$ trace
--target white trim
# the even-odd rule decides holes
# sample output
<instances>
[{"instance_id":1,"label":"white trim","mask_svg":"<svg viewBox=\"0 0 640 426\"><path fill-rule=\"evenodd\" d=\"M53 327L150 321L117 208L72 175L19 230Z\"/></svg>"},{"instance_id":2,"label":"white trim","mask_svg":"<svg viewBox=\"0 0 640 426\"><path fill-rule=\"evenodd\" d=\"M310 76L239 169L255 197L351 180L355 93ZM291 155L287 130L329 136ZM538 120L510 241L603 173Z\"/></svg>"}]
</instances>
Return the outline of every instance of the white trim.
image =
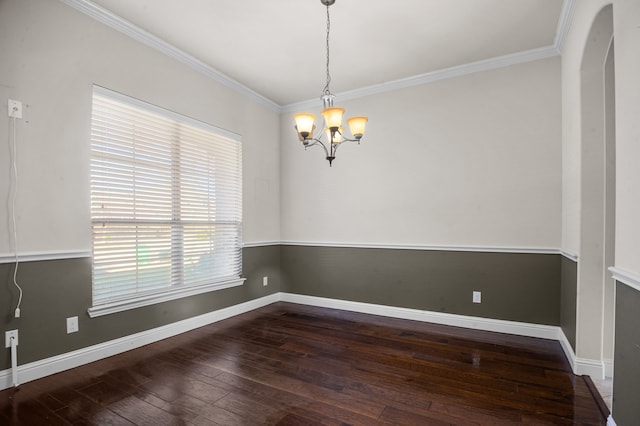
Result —
<instances>
[{"instance_id":1,"label":"white trim","mask_svg":"<svg viewBox=\"0 0 640 426\"><path fill-rule=\"evenodd\" d=\"M92 251L52 251L50 252L36 252L18 253L18 262L40 261L57 260L83 258L92 258ZM12 254L0 254L0 264L9 263L14 263L16 255Z\"/></svg>"},{"instance_id":2,"label":"white trim","mask_svg":"<svg viewBox=\"0 0 640 426\"><path fill-rule=\"evenodd\" d=\"M421 310L384 305L366 303L287 293L281 293L281 301L300 304L344 310L402 319L433 323L468 328L473 329L557 340L559 327L478 317Z\"/></svg>"},{"instance_id":3,"label":"white trim","mask_svg":"<svg viewBox=\"0 0 640 426\"><path fill-rule=\"evenodd\" d=\"M612 359L605 359L603 360L604 370L604 377L607 378L613 378L614 368L614 360Z\"/></svg>"},{"instance_id":4,"label":"white trim","mask_svg":"<svg viewBox=\"0 0 640 426\"><path fill-rule=\"evenodd\" d=\"M597 370L598 361L576 358L571 346L560 327L443 313L349 301L286 293L276 293L271 295L163 326L67 353L26 364L18 367L20 382L24 383L124 352L219 321L280 301L345 310L383 316L504 333L555 340L559 341L570 363L575 374L587 374L597 377L601 376L602 369ZM0 390L11 387L11 369L0 371Z\"/></svg>"},{"instance_id":5,"label":"white trim","mask_svg":"<svg viewBox=\"0 0 640 426\"><path fill-rule=\"evenodd\" d=\"M238 278L230 280L180 289L151 294L140 297L132 298L116 302L108 303L89 308L87 312L90 318L106 315L155 304L204 293L243 285L246 278Z\"/></svg>"},{"instance_id":6,"label":"white trim","mask_svg":"<svg viewBox=\"0 0 640 426\"><path fill-rule=\"evenodd\" d=\"M607 422L606 426L617 426L612 416L613 415L609 415L608 419L607 417Z\"/></svg>"},{"instance_id":7,"label":"white trim","mask_svg":"<svg viewBox=\"0 0 640 426\"><path fill-rule=\"evenodd\" d=\"M572 253L561 249L559 253L568 259L573 261L577 263L579 258L577 254Z\"/></svg>"},{"instance_id":8,"label":"white trim","mask_svg":"<svg viewBox=\"0 0 640 426\"><path fill-rule=\"evenodd\" d=\"M310 107L317 107L318 103L317 99L303 101L281 106L232 78L126 20L88 0L60 0L65 4L127 36L170 57L221 84L277 112L289 112ZM537 60L558 56L563 48L566 36L570 28L575 7L575 0L564 0L562 7L553 45L465 64L384 83L356 89L336 94L339 99L348 100L420 85L437 81Z\"/></svg>"},{"instance_id":9,"label":"white trim","mask_svg":"<svg viewBox=\"0 0 640 426\"><path fill-rule=\"evenodd\" d=\"M194 70L274 111L279 112L281 106L237 81L183 51L148 32L136 26L130 22L88 0L60 0L65 4L123 34L183 64Z\"/></svg>"},{"instance_id":10,"label":"white trim","mask_svg":"<svg viewBox=\"0 0 640 426\"><path fill-rule=\"evenodd\" d=\"M266 306L279 300L279 294L274 294L177 322L88 347L56 356L18 366L18 373L21 384L118 354L207 325L213 323ZM11 369L0 371L0 390L9 388L11 384Z\"/></svg>"},{"instance_id":11,"label":"white trim","mask_svg":"<svg viewBox=\"0 0 640 426\"><path fill-rule=\"evenodd\" d=\"M576 357L575 360L574 370L575 374L580 375L586 375L602 380L605 378L605 368L604 361L600 360L582 358Z\"/></svg>"},{"instance_id":12,"label":"white trim","mask_svg":"<svg viewBox=\"0 0 640 426\"><path fill-rule=\"evenodd\" d=\"M415 250L438 251L484 252L501 253L547 254L561 254L560 249L548 248L542 248L483 246L464 246L442 245L393 244L359 243L312 242L302 241L281 241L281 245L294 246L308 246L329 247L352 248L396 249L399 250Z\"/></svg>"},{"instance_id":13,"label":"white trim","mask_svg":"<svg viewBox=\"0 0 640 426\"><path fill-rule=\"evenodd\" d=\"M576 4L576 0L564 0L563 2L559 20L558 25L556 31L554 42L554 46L562 53L564 49L564 45L568 34L571 27Z\"/></svg>"},{"instance_id":14,"label":"white trim","mask_svg":"<svg viewBox=\"0 0 640 426\"><path fill-rule=\"evenodd\" d=\"M18 253L18 258L19 262L41 261L60 260L83 258L91 258L93 253L89 250L79 250L75 251L56 251L30 252ZM284 244L280 241L274 241L265 241L245 243L241 244L243 248L257 247L270 246L274 246ZM15 255L7 253L0 253L0 264L11 263L15 263Z\"/></svg>"},{"instance_id":15,"label":"white trim","mask_svg":"<svg viewBox=\"0 0 640 426\"><path fill-rule=\"evenodd\" d=\"M599 361L577 358L568 340L560 327L495 319L452 314L373 304L286 293L281 293L280 297L281 301L350 311L390 317L425 322L510 334L555 340L559 342L569 362L574 374L585 374L595 377L603 377L604 371L603 363Z\"/></svg>"},{"instance_id":16,"label":"white trim","mask_svg":"<svg viewBox=\"0 0 640 426\"><path fill-rule=\"evenodd\" d=\"M557 339L560 343L567 358L570 364L572 370L576 375L576 356L574 351L571 345L566 336L560 327L558 327L558 334Z\"/></svg>"},{"instance_id":17,"label":"white trim","mask_svg":"<svg viewBox=\"0 0 640 426\"><path fill-rule=\"evenodd\" d=\"M245 248L257 247L261 247L272 246L281 245L281 241L260 241L262 242L257 242L243 243L242 247Z\"/></svg>"},{"instance_id":18,"label":"white trim","mask_svg":"<svg viewBox=\"0 0 640 426\"><path fill-rule=\"evenodd\" d=\"M490 70L502 68L509 66L558 56L560 51L554 46L548 46L474 62L430 72L410 77L364 87L335 94L340 101L350 100L426 84L438 81ZM299 110L318 107L318 102L316 98L285 105L281 108L283 112L293 112Z\"/></svg>"},{"instance_id":19,"label":"white trim","mask_svg":"<svg viewBox=\"0 0 640 426\"><path fill-rule=\"evenodd\" d=\"M612 278L619 282L624 284L640 292L640 276L636 275L635 273L624 270L620 268L613 267L608 268L612 275Z\"/></svg>"},{"instance_id":20,"label":"white trim","mask_svg":"<svg viewBox=\"0 0 640 426\"><path fill-rule=\"evenodd\" d=\"M314 242L308 241L282 241L275 240L269 241L245 242L241 247L246 248L282 245L295 246L308 246L354 248L370 248L412 250L449 251L478 252L519 253L540 254L560 254L572 260L577 261L578 256L559 249L547 248L508 247L486 246L459 246L400 244L351 243ZM92 258L92 252L79 250L77 251L62 251L34 252L18 253L18 260L21 262L72 259L79 258ZM0 254L0 264L15 262L15 255L11 254Z\"/></svg>"},{"instance_id":21,"label":"white trim","mask_svg":"<svg viewBox=\"0 0 640 426\"><path fill-rule=\"evenodd\" d=\"M560 327L558 327L558 335L557 339L561 345L575 375L587 375L601 379L603 379L605 374L606 368L605 362L596 360L581 358L577 357L566 336Z\"/></svg>"}]
</instances>

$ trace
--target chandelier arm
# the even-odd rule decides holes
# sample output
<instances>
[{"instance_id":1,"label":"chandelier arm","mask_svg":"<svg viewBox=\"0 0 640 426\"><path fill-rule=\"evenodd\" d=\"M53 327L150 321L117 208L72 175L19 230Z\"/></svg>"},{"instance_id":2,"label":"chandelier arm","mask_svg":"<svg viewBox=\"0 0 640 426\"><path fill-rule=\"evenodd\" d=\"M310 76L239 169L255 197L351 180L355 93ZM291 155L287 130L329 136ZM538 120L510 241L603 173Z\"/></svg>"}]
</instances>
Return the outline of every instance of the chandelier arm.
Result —
<instances>
[{"instance_id":1,"label":"chandelier arm","mask_svg":"<svg viewBox=\"0 0 640 426\"><path fill-rule=\"evenodd\" d=\"M354 138L354 139L349 138L344 135L339 129L337 132L341 137L341 141L336 143L336 145L339 145L343 143L344 142L359 142L359 140Z\"/></svg>"},{"instance_id":2,"label":"chandelier arm","mask_svg":"<svg viewBox=\"0 0 640 426\"><path fill-rule=\"evenodd\" d=\"M339 146L346 142L355 142L355 140L345 139L344 139L339 142L332 143L332 144L334 147L334 153L336 152Z\"/></svg>"},{"instance_id":3,"label":"chandelier arm","mask_svg":"<svg viewBox=\"0 0 640 426\"><path fill-rule=\"evenodd\" d=\"M307 141L314 141L310 143L308 142L305 146L305 148L316 146L318 145L322 147L327 157L328 155L329 157L329 152L326 146L320 139L313 138L311 139L307 139Z\"/></svg>"},{"instance_id":4,"label":"chandelier arm","mask_svg":"<svg viewBox=\"0 0 640 426\"><path fill-rule=\"evenodd\" d=\"M340 144L346 142L361 142L357 139L352 139L344 137L343 137L341 141L342 142L339 142Z\"/></svg>"}]
</instances>

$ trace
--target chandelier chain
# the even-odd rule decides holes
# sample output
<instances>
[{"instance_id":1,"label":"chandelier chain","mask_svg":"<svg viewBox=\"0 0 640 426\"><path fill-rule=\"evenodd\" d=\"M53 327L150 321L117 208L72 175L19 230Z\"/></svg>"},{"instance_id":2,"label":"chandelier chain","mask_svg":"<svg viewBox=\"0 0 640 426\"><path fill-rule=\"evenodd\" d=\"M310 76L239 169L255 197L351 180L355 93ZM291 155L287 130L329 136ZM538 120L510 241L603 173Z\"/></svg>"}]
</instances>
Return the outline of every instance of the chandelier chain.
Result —
<instances>
[{"instance_id":1,"label":"chandelier chain","mask_svg":"<svg viewBox=\"0 0 640 426\"><path fill-rule=\"evenodd\" d=\"M329 42L330 28L330 22L329 3L326 7L327 9L327 15L326 38L326 83L323 91L325 95L331 95L330 88L329 90L329 85L331 81L330 68L329 70L330 60L330 46Z\"/></svg>"}]
</instances>

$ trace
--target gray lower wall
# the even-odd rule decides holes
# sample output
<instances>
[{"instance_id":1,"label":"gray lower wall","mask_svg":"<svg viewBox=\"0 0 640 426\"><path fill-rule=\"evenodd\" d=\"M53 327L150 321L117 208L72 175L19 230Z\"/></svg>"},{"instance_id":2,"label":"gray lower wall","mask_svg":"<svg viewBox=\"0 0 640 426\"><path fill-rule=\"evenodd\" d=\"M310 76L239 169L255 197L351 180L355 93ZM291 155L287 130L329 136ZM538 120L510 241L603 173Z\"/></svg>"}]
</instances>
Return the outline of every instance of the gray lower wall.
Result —
<instances>
[{"instance_id":1,"label":"gray lower wall","mask_svg":"<svg viewBox=\"0 0 640 426\"><path fill-rule=\"evenodd\" d=\"M291 293L473 316L560 326L561 256L553 254L526 254L356 248L305 246L282 246L282 258L283 289ZM472 304L472 294L474 290L482 292L482 304Z\"/></svg>"},{"instance_id":2,"label":"gray lower wall","mask_svg":"<svg viewBox=\"0 0 640 426\"><path fill-rule=\"evenodd\" d=\"M637 425L640 417L640 291L617 281L616 286L615 343L613 390L613 417L617 425Z\"/></svg>"},{"instance_id":3,"label":"gray lower wall","mask_svg":"<svg viewBox=\"0 0 640 426\"><path fill-rule=\"evenodd\" d=\"M19 365L57 355L147 330L251 300L281 291L280 262L280 248L276 246L244 248L243 253L243 277L247 278L243 286L211 292L95 318L88 318L87 310L91 305L91 265L90 258L25 262L19 265L18 279L24 291L20 319L12 318L18 293L12 282L13 264L0 264L0 312L6 313L0 318L2 336L6 330L19 329ZM79 333L66 334L66 317L79 316ZM0 354L0 370L10 368L10 349L1 349ZM265 288L262 283L262 276L269 276L269 285Z\"/></svg>"},{"instance_id":4,"label":"gray lower wall","mask_svg":"<svg viewBox=\"0 0 640 426\"><path fill-rule=\"evenodd\" d=\"M217 310L281 291L299 294L457 314L549 325L563 325L564 305L561 306L563 281L572 282L571 265L565 265L561 255L411 250L301 246L284 246L247 247L243 251L243 276L248 279L243 286L203 294L95 318L89 318L86 312L91 303L91 271L89 258L30 262L20 264L19 280L24 289L21 319L12 318L17 293L11 282L12 264L0 264L0 312L6 313L0 320L4 331L18 328L20 335L19 359L22 364L58 355ZM66 335L66 317L78 316L80 332ZM9 350L0 351L0 370L10 368ZM471 303L473 290L482 291L482 304ZM262 286L262 276L269 276L269 287Z\"/></svg>"},{"instance_id":5,"label":"gray lower wall","mask_svg":"<svg viewBox=\"0 0 640 426\"><path fill-rule=\"evenodd\" d=\"M574 352L576 351L576 344L575 346L576 336L577 278L577 263L574 261L562 255L561 262L561 283L560 306L560 325Z\"/></svg>"}]
</instances>

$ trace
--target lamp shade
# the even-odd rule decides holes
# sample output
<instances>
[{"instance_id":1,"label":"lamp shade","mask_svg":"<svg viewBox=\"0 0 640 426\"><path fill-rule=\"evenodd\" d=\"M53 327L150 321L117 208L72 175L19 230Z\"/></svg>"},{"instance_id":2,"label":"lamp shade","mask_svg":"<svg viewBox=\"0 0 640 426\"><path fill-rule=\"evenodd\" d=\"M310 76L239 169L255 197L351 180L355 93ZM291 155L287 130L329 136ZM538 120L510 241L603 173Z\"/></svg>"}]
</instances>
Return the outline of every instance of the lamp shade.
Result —
<instances>
[{"instance_id":1,"label":"lamp shade","mask_svg":"<svg viewBox=\"0 0 640 426\"><path fill-rule=\"evenodd\" d=\"M339 128L341 125L342 119L344 112L344 108L333 107L331 108L327 108L322 111L323 116L327 127L332 128Z\"/></svg>"},{"instance_id":2,"label":"lamp shade","mask_svg":"<svg viewBox=\"0 0 640 426\"><path fill-rule=\"evenodd\" d=\"M355 116L357 117L352 117L347 120L352 136L357 139L361 139L364 134L366 125L368 118L364 116Z\"/></svg>"},{"instance_id":3,"label":"lamp shade","mask_svg":"<svg viewBox=\"0 0 640 426\"><path fill-rule=\"evenodd\" d=\"M315 115L308 113L300 113L294 115L294 119L296 124L296 128L299 134L305 138L312 134L314 126Z\"/></svg>"}]
</instances>

